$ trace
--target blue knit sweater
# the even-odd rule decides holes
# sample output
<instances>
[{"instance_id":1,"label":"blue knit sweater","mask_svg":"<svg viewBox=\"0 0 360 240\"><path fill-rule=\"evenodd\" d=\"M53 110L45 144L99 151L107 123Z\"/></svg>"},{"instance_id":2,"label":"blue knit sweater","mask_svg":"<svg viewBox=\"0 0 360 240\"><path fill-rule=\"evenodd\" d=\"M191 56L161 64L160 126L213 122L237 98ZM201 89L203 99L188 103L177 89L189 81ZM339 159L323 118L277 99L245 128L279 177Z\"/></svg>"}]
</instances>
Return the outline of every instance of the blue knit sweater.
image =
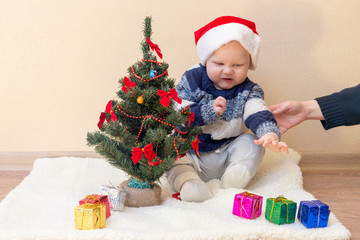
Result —
<instances>
[{"instance_id":1,"label":"blue knit sweater","mask_svg":"<svg viewBox=\"0 0 360 240\"><path fill-rule=\"evenodd\" d=\"M335 127L342 126L349 126L357 124L360 124L360 84L351 88L347 88L333 94L321 97L315 99L319 105L325 120L321 121L323 128L327 130Z\"/></svg>"},{"instance_id":2,"label":"blue knit sweater","mask_svg":"<svg viewBox=\"0 0 360 240\"><path fill-rule=\"evenodd\" d=\"M199 148L199 152L206 152L213 151L237 137L245 132L248 128L260 139L265 133L272 132L276 133L280 137L280 133L275 119L263 100L264 94L260 86L251 81L247 78L244 82L228 90L217 90L207 75L204 65L198 64L185 72L176 88L179 96L183 101L182 106L190 106L191 110L195 115L195 121L191 124L196 124L202 127L204 133L198 136L200 141ZM215 112L213 106L215 99L220 96L224 97L227 101L226 106L226 110L222 116L218 116Z\"/></svg>"}]
</instances>

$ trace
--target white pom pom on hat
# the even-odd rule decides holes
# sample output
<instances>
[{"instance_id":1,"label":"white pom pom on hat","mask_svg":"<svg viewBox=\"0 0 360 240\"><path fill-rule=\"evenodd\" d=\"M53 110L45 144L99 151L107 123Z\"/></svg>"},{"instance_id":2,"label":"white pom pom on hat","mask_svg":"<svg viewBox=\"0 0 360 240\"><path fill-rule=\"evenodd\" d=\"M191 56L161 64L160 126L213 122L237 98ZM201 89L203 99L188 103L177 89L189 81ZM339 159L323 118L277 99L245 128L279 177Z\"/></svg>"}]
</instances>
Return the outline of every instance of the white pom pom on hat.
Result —
<instances>
[{"instance_id":1,"label":"white pom pom on hat","mask_svg":"<svg viewBox=\"0 0 360 240\"><path fill-rule=\"evenodd\" d=\"M198 56L202 64L205 65L206 61L212 54L216 50L225 44L231 41L235 40L239 42L249 53L251 57L250 69L254 70L257 64L257 60L261 42L261 40L256 30L256 26L254 22L244 19L232 16L222 16L214 20L198 30L194 32L195 38L195 43L197 47Z\"/></svg>"}]
</instances>

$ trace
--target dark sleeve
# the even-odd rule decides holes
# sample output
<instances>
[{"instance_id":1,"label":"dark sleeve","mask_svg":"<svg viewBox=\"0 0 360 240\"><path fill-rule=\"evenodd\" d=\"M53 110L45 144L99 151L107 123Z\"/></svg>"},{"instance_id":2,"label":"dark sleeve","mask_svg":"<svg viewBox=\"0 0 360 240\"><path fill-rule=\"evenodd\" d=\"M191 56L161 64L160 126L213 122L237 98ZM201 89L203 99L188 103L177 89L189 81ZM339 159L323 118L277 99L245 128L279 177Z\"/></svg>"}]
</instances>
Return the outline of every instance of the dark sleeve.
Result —
<instances>
[{"instance_id":1,"label":"dark sleeve","mask_svg":"<svg viewBox=\"0 0 360 240\"><path fill-rule=\"evenodd\" d=\"M321 97L315 99L318 103L325 119L321 121L322 124L325 130L340 126L349 126L353 125L360 124L360 84L351 88L347 88L339 92L333 93L333 94Z\"/></svg>"}]
</instances>

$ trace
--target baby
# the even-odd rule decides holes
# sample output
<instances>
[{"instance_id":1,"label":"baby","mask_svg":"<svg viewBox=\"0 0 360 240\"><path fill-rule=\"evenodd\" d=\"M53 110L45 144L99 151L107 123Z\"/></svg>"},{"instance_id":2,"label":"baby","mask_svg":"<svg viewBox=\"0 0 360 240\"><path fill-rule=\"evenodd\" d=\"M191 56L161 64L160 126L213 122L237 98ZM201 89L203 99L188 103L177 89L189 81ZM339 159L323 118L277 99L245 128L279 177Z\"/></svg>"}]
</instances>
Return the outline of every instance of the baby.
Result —
<instances>
[{"instance_id":1,"label":"baby","mask_svg":"<svg viewBox=\"0 0 360 240\"><path fill-rule=\"evenodd\" d=\"M212 197L212 193L205 183L212 179L220 179L222 188L243 188L248 184L255 174L264 154L264 146L276 152L288 152L288 146L283 142L279 142L280 134L276 121L263 100L264 93L260 86L249 80L247 74L249 69L255 70L260 44L260 40L254 23L245 19L229 16L224 16L216 19L195 32L195 40L201 64L196 65L185 72L176 88L179 97L183 99L181 106L190 106L191 110L195 115L195 120L191 123L202 126L203 134L198 136L200 141L198 152L189 151L185 157L177 161L168 172L168 180L175 191L180 191L180 196L183 201L201 202ZM247 129L251 130L254 134L246 133Z\"/></svg>"}]
</instances>

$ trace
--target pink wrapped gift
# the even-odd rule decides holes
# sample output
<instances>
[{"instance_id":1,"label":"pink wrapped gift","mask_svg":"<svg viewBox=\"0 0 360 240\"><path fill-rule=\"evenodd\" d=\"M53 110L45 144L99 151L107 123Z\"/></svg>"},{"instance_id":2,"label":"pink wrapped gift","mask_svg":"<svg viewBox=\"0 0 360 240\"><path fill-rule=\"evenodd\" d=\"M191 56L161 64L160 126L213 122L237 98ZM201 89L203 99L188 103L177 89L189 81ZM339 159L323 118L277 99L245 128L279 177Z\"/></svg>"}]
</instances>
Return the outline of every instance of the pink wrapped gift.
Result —
<instances>
[{"instance_id":1,"label":"pink wrapped gift","mask_svg":"<svg viewBox=\"0 0 360 240\"><path fill-rule=\"evenodd\" d=\"M233 207L233 215L239 216L244 218L251 219L259 217L261 215L262 207L263 197L245 191L245 192L238 194L235 195Z\"/></svg>"},{"instance_id":2,"label":"pink wrapped gift","mask_svg":"<svg viewBox=\"0 0 360 240\"><path fill-rule=\"evenodd\" d=\"M90 203L94 204L99 203L103 205L105 205L106 209L106 218L108 218L111 214L109 204L108 196L106 195L99 195L93 194L91 195L87 195L86 198L83 199L79 201L79 205L82 205L86 203Z\"/></svg>"}]
</instances>

